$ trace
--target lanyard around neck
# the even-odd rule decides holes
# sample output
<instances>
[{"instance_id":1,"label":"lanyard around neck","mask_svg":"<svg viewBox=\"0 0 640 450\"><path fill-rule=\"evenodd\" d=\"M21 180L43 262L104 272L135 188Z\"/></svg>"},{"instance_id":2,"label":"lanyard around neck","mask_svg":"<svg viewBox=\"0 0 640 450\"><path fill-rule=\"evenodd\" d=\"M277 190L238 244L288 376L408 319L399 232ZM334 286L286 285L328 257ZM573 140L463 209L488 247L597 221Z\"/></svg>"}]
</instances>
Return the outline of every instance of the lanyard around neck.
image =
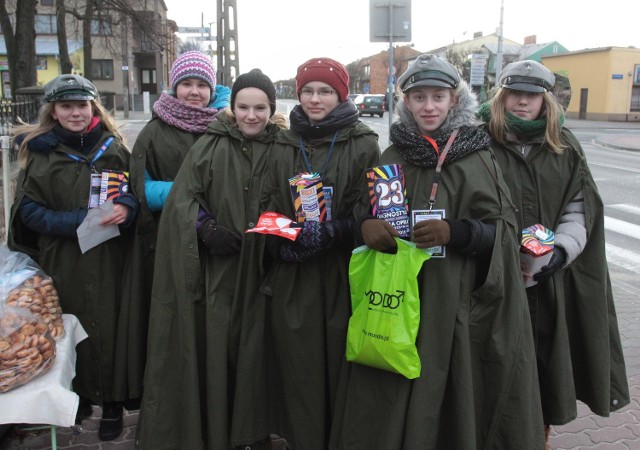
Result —
<instances>
[{"instance_id":1,"label":"lanyard around neck","mask_svg":"<svg viewBox=\"0 0 640 450\"><path fill-rule=\"evenodd\" d=\"M332 155L338 132L337 130L333 136L322 170L320 173L321 178L325 172L329 161ZM302 155L307 169L309 173L313 173L313 169L308 158L306 149L305 148L302 136L300 136L300 145L299 150Z\"/></svg>"},{"instance_id":2,"label":"lanyard around neck","mask_svg":"<svg viewBox=\"0 0 640 450\"><path fill-rule=\"evenodd\" d=\"M71 154L67 153L67 156L72 159L79 162L87 163L89 167L93 173L97 173L94 164L106 151L114 140L114 136L110 136L103 144L93 157L91 161L87 161L87 160L76 155Z\"/></svg>"},{"instance_id":3,"label":"lanyard around neck","mask_svg":"<svg viewBox=\"0 0 640 450\"><path fill-rule=\"evenodd\" d=\"M451 134L446 143L444 150L439 155L437 164L435 170L433 182L429 202L429 211L431 211L435 202L436 195L439 183L440 183L441 177L442 166L447 155L459 131L459 129L455 129Z\"/></svg>"}]
</instances>

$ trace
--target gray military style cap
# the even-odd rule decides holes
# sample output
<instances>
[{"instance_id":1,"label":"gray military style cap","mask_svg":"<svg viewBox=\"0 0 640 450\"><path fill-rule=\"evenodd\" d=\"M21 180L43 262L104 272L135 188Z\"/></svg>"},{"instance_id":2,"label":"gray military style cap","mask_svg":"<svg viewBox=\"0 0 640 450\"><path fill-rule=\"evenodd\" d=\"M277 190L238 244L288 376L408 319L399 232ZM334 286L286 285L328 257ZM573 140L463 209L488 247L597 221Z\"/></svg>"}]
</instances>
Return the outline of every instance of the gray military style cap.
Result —
<instances>
[{"instance_id":1,"label":"gray military style cap","mask_svg":"<svg viewBox=\"0 0 640 450\"><path fill-rule=\"evenodd\" d=\"M67 100L92 100L96 98L98 93L96 87L88 80L78 75L70 74L63 74L48 82L44 87L44 98L46 102L53 102Z\"/></svg>"},{"instance_id":2,"label":"gray military style cap","mask_svg":"<svg viewBox=\"0 0 640 450\"><path fill-rule=\"evenodd\" d=\"M508 64L502 71L500 77L499 85L505 88L529 92L539 93L548 91L552 89L555 83L555 76L551 71L541 64L535 61L527 60L523 61L519 61Z\"/></svg>"},{"instance_id":3,"label":"gray military style cap","mask_svg":"<svg viewBox=\"0 0 640 450\"><path fill-rule=\"evenodd\" d=\"M437 56L430 54L423 54L418 57L398 79L398 83L403 93L414 87L425 86L430 86L451 88L456 89L460 82L460 75L457 69L451 64L445 60Z\"/></svg>"}]
</instances>

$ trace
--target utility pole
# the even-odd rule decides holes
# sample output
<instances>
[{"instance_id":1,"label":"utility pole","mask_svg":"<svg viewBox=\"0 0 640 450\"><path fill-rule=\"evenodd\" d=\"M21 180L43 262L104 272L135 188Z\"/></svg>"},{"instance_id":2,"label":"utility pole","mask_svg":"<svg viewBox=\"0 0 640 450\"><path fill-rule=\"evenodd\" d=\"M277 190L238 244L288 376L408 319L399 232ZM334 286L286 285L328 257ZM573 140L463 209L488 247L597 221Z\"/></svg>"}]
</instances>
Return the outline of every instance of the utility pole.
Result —
<instances>
[{"instance_id":1,"label":"utility pole","mask_svg":"<svg viewBox=\"0 0 640 450\"><path fill-rule=\"evenodd\" d=\"M237 26L237 13L236 0L217 0L217 81L222 85L230 87L239 73L239 56ZM229 17L230 8L233 14L232 18ZM234 29L230 28L233 23Z\"/></svg>"},{"instance_id":2,"label":"utility pole","mask_svg":"<svg viewBox=\"0 0 640 450\"><path fill-rule=\"evenodd\" d=\"M503 66L503 20L504 0L501 0L500 17L500 21L498 31L498 47L494 66L495 70L495 86L498 86L499 79Z\"/></svg>"},{"instance_id":3,"label":"utility pole","mask_svg":"<svg viewBox=\"0 0 640 450\"><path fill-rule=\"evenodd\" d=\"M129 118L129 78L128 55L128 46L127 33L128 29L127 24L127 16L122 12L121 38L122 50L122 66L123 88L123 111L125 120Z\"/></svg>"},{"instance_id":4,"label":"utility pole","mask_svg":"<svg viewBox=\"0 0 640 450\"><path fill-rule=\"evenodd\" d=\"M393 122L394 98L395 70L394 59L393 36L394 29L393 28L394 21L393 20L393 3L391 0L388 5L389 9L389 26L388 30L389 36L389 65L387 83L387 96L388 100L387 102L389 111L388 112L388 120L389 126L390 128Z\"/></svg>"},{"instance_id":5,"label":"utility pole","mask_svg":"<svg viewBox=\"0 0 640 450\"><path fill-rule=\"evenodd\" d=\"M212 36L211 29L212 31L212 25L217 22L210 22L208 23L209 27L209 48L208 48L210 55L211 60L213 61L214 59L214 55L215 53L213 49L213 45L212 42L214 37L215 39L215 36Z\"/></svg>"},{"instance_id":6,"label":"utility pole","mask_svg":"<svg viewBox=\"0 0 640 450\"><path fill-rule=\"evenodd\" d=\"M387 76L387 101L389 117L389 126L391 126L393 120L394 98L396 71L394 60L394 42L409 42L411 39L411 0L370 0L370 42L381 42L388 41L389 45L389 64Z\"/></svg>"}]
</instances>

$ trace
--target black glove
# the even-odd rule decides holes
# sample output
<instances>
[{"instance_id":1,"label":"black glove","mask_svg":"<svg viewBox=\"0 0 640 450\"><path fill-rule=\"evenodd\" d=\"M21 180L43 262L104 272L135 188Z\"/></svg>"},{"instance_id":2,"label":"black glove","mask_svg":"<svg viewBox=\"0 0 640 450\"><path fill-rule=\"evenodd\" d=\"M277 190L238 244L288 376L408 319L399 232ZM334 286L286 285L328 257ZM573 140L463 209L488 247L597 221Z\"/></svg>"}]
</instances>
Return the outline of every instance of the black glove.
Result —
<instances>
[{"instance_id":1,"label":"black glove","mask_svg":"<svg viewBox=\"0 0 640 450\"><path fill-rule=\"evenodd\" d=\"M319 254L328 249L339 245L352 247L354 240L353 230L355 221L352 219L340 219L326 222L320 222L306 221L301 224L293 224L292 227L301 226L302 229L295 242L291 242L281 243L278 252L279 259L288 262L303 262Z\"/></svg>"},{"instance_id":2,"label":"black glove","mask_svg":"<svg viewBox=\"0 0 640 450\"><path fill-rule=\"evenodd\" d=\"M236 254L240 252L242 238L239 235L220 225L211 217L206 219L198 226L197 233L198 239L207 247L211 254L222 256L227 256Z\"/></svg>"},{"instance_id":3,"label":"black glove","mask_svg":"<svg viewBox=\"0 0 640 450\"><path fill-rule=\"evenodd\" d=\"M316 249L320 250L329 246L331 239L323 222L307 221L302 223L302 229L295 242L299 245L307 249Z\"/></svg>"},{"instance_id":4,"label":"black glove","mask_svg":"<svg viewBox=\"0 0 640 450\"><path fill-rule=\"evenodd\" d=\"M299 244L307 248L316 248L325 249L333 247L337 245L353 246L354 238L354 219L338 219L325 222L320 222L306 221L302 223L302 230L296 241Z\"/></svg>"},{"instance_id":5,"label":"black glove","mask_svg":"<svg viewBox=\"0 0 640 450\"><path fill-rule=\"evenodd\" d=\"M338 219L326 222L323 222L326 231L330 239L329 246L343 246L353 248L354 244L354 234L355 220L351 218L344 219Z\"/></svg>"},{"instance_id":6,"label":"black glove","mask_svg":"<svg viewBox=\"0 0 640 450\"><path fill-rule=\"evenodd\" d=\"M548 264L542 267L540 271L533 276L534 281L541 282L545 281L550 278L553 274L563 266L567 258L566 251L561 247L555 245L552 256Z\"/></svg>"}]
</instances>

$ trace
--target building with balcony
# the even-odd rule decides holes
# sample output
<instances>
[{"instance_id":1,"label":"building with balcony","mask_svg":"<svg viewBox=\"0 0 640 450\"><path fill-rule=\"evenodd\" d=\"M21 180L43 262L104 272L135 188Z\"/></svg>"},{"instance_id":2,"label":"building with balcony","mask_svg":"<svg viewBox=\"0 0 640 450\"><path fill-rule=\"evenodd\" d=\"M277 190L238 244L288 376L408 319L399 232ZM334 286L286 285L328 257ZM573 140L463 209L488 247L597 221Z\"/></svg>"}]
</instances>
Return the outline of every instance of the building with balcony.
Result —
<instances>
[{"instance_id":1,"label":"building with balcony","mask_svg":"<svg viewBox=\"0 0 640 450\"><path fill-rule=\"evenodd\" d=\"M91 73L85 74L85 46L82 20L70 13L66 13L66 31L69 54L73 67L72 72L89 77L101 93L114 93L117 107L121 108L124 102L124 93L129 92L132 109L142 109L142 92L149 92L152 102L168 85L169 71L176 56L176 38L177 26L175 22L167 19L167 8L164 0L130 0L126 11L102 10L99 1L90 24L91 62ZM55 0L39 0L35 21L37 69L37 85L43 85L61 73L60 56L57 39L57 29ZM11 75L8 70L4 37L0 33L0 78L3 83L2 96L11 94L6 88ZM70 10L76 9L81 15L85 10L85 2L81 0L66 0L65 7Z\"/></svg>"}]
</instances>

